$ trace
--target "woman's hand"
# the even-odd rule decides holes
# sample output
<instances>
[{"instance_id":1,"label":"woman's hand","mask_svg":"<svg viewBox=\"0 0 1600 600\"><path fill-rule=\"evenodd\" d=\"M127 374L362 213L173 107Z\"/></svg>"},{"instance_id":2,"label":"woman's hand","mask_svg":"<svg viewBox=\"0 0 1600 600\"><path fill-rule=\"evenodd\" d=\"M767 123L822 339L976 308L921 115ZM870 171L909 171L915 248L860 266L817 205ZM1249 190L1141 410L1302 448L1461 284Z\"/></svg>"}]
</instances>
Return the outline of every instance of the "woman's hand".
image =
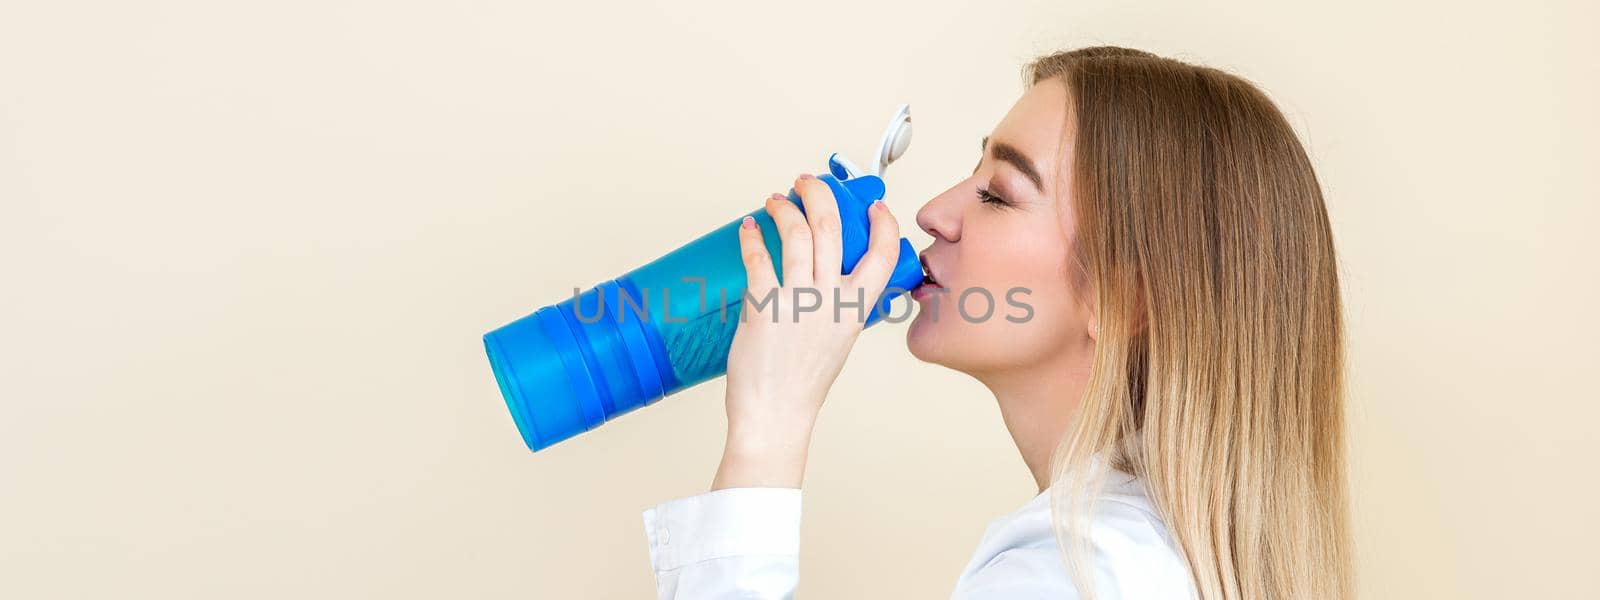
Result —
<instances>
[{"instance_id":1,"label":"woman's hand","mask_svg":"<svg viewBox=\"0 0 1600 600\"><path fill-rule=\"evenodd\" d=\"M740 226L740 242L748 284L740 321L732 341L728 363L726 406L729 430L723 458L711 489L735 487L799 487L802 481L812 428L828 391L888 281L897 258L899 231L897 221L880 200L869 207L869 248L850 275L841 275L842 238L838 206L828 184L810 175L800 175L794 186L806 209L804 213L780 193L768 197L765 209L774 221L781 238L783 283L780 287L760 229L750 216Z\"/></svg>"}]
</instances>

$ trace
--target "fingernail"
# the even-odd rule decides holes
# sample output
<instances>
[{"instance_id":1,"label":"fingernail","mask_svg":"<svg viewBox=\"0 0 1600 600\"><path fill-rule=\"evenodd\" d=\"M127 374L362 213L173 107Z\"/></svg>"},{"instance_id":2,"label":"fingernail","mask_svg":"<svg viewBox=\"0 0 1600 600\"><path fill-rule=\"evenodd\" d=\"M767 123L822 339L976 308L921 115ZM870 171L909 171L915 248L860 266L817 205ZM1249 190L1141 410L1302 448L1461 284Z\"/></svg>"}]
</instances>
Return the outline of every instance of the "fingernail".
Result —
<instances>
[{"instance_id":1,"label":"fingernail","mask_svg":"<svg viewBox=\"0 0 1600 600\"><path fill-rule=\"evenodd\" d=\"M747 215L743 217L741 225L742 229L754 229L756 225L753 217Z\"/></svg>"},{"instance_id":2,"label":"fingernail","mask_svg":"<svg viewBox=\"0 0 1600 600\"><path fill-rule=\"evenodd\" d=\"M874 201L869 205L869 209L880 209L880 210L885 208L884 202L880 199Z\"/></svg>"},{"instance_id":3,"label":"fingernail","mask_svg":"<svg viewBox=\"0 0 1600 600\"><path fill-rule=\"evenodd\" d=\"M808 173L803 173L799 175L799 179L803 180L810 179L814 179L814 176Z\"/></svg>"}]
</instances>

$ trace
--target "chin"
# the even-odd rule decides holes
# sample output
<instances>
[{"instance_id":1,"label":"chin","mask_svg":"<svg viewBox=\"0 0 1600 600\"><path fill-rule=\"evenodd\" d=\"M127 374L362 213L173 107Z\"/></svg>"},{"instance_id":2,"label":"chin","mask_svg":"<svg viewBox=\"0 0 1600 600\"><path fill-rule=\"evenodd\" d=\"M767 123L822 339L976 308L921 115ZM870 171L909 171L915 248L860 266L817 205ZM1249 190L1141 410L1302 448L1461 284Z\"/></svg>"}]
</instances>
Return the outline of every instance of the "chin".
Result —
<instances>
[{"instance_id":1,"label":"chin","mask_svg":"<svg viewBox=\"0 0 1600 600\"><path fill-rule=\"evenodd\" d=\"M930 327L935 325L923 318L923 314L919 312L906 329L906 342L908 349L914 357L924 362L942 364L937 358L936 346L933 342Z\"/></svg>"},{"instance_id":2,"label":"chin","mask_svg":"<svg viewBox=\"0 0 1600 600\"><path fill-rule=\"evenodd\" d=\"M920 361L938 365L968 374L1002 371L1036 361L1038 357L1060 349L1047 338L1040 338L1039 331L1053 329L1054 323L1034 323L1024 326L1002 320L974 324L963 319L947 305L943 305L936 321L929 305L923 305L906 329L906 344L910 353Z\"/></svg>"},{"instance_id":3,"label":"chin","mask_svg":"<svg viewBox=\"0 0 1600 600\"><path fill-rule=\"evenodd\" d=\"M973 344L964 344L954 337L960 331L953 331L946 314L935 321L927 306L923 306L907 327L906 342L908 349L912 355L921 361L963 371L973 357L963 356L972 349Z\"/></svg>"}]
</instances>

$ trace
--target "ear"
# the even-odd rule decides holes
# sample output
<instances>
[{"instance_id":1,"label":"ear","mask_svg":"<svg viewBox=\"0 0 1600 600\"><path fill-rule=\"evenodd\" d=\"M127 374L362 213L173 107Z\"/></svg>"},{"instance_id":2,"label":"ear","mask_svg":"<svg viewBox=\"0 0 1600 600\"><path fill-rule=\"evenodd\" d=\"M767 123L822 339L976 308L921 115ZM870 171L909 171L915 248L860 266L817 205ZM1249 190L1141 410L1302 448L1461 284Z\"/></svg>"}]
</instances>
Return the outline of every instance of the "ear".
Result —
<instances>
[{"instance_id":1,"label":"ear","mask_svg":"<svg viewBox=\"0 0 1600 600\"><path fill-rule=\"evenodd\" d=\"M1134 307L1132 314L1131 333L1135 336L1142 335L1148 324L1147 307L1146 300L1142 291L1135 293ZM1099 329L1099 307L1097 302L1093 302L1087 307L1086 332L1091 341L1098 342Z\"/></svg>"},{"instance_id":2,"label":"ear","mask_svg":"<svg viewBox=\"0 0 1600 600\"><path fill-rule=\"evenodd\" d=\"M1087 276L1074 280L1074 288L1079 294L1074 306L1076 313L1076 317L1081 318L1085 328L1083 333L1093 342L1098 342L1100 325L1100 308L1098 295L1087 291Z\"/></svg>"}]
</instances>

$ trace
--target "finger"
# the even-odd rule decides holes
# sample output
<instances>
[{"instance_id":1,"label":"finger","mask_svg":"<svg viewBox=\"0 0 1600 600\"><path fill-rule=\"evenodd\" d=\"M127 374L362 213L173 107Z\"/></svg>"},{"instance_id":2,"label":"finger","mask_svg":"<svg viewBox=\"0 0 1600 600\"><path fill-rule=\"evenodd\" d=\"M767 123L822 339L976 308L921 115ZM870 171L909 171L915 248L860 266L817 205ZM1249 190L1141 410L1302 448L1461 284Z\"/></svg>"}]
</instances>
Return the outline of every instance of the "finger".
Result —
<instances>
[{"instance_id":1,"label":"finger","mask_svg":"<svg viewBox=\"0 0 1600 600\"><path fill-rule=\"evenodd\" d=\"M751 297L761 298L778 285L777 278L774 271L771 257L767 249L762 231L753 217L746 216L740 225L738 238L747 280L746 287Z\"/></svg>"},{"instance_id":2,"label":"finger","mask_svg":"<svg viewBox=\"0 0 1600 600\"><path fill-rule=\"evenodd\" d=\"M864 288L870 300L875 302L877 297L884 289L898 260L899 248L899 228L897 220L885 204L880 200L869 205L868 212L870 225L868 249L849 277L850 284Z\"/></svg>"},{"instance_id":3,"label":"finger","mask_svg":"<svg viewBox=\"0 0 1600 600\"><path fill-rule=\"evenodd\" d=\"M829 185L811 175L802 175L794 185L801 198L805 208L804 213L813 235L813 281L820 287L835 287L840 280L842 269L841 263L842 247L841 222L837 201Z\"/></svg>"},{"instance_id":4,"label":"finger","mask_svg":"<svg viewBox=\"0 0 1600 600\"><path fill-rule=\"evenodd\" d=\"M803 286L811 286L813 270L812 264L813 254L811 229L799 207L782 195L776 193L767 199L766 210L773 219L780 237L782 263L781 284L786 287Z\"/></svg>"}]
</instances>

